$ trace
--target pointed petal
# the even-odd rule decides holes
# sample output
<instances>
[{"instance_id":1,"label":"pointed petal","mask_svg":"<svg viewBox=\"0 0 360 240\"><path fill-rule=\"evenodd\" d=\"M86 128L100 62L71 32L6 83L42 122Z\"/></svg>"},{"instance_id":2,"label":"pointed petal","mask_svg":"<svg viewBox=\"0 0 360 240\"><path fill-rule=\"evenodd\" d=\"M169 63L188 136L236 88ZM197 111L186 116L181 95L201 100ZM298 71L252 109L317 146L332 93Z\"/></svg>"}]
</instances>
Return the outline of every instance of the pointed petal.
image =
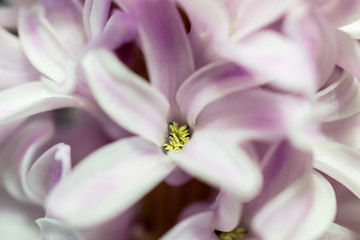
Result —
<instances>
[{"instance_id":1,"label":"pointed petal","mask_svg":"<svg viewBox=\"0 0 360 240\"><path fill-rule=\"evenodd\" d=\"M350 35L352 38L356 39L360 39L360 18L355 21L347 25L343 26L340 28L338 29Z\"/></svg>"},{"instance_id":2,"label":"pointed petal","mask_svg":"<svg viewBox=\"0 0 360 240\"><path fill-rule=\"evenodd\" d=\"M26 182L27 190L35 198L38 203L42 203L44 201L47 194L63 177L69 173L71 169L70 146L66 145L63 143L59 143L48 150L40 156L30 168L26 178Z\"/></svg>"},{"instance_id":3,"label":"pointed petal","mask_svg":"<svg viewBox=\"0 0 360 240\"><path fill-rule=\"evenodd\" d=\"M35 119L32 121L26 123L10 136L6 143L1 148L1 158L4 162L1 168L2 181L4 186L13 197L19 201L27 202L32 196L27 193L26 189L27 185L26 180L26 176L31 165L34 160L36 155L42 146L51 138L54 133L54 127L49 120L45 118L46 119Z\"/></svg>"},{"instance_id":4,"label":"pointed petal","mask_svg":"<svg viewBox=\"0 0 360 240\"><path fill-rule=\"evenodd\" d=\"M0 124L2 124L18 120L39 113L51 110L68 107L75 107L85 109L90 108L89 103L85 101L85 100L75 96L60 94L48 90L38 82L34 82L21 85L4 90L0 92Z\"/></svg>"},{"instance_id":5,"label":"pointed petal","mask_svg":"<svg viewBox=\"0 0 360 240\"><path fill-rule=\"evenodd\" d=\"M347 72L345 70L340 77L334 82L324 89L320 91L316 94L317 102L323 106L323 111L322 122L329 122L344 119L349 117L360 111L360 105L358 104L360 101L360 82Z\"/></svg>"},{"instance_id":6,"label":"pointed petal","mask_svg":"<svg viewBox=\"0 0 360 240\"><path fill-rule=\"evenodd\" d=\"M360 239L360 235L342 226L335 223L334 222L326 232L319 240L355 240Z\"/></svg>"},{"instance_id":7,"label":"pointed petal","mask_svg":"<svg viewBox=\"0 0 360 240\"><path fill-rule=\"evenodd\" d=\"M272 31L262 31L248 37L237 44L233 43L229 43L223 46L219 50L219 54L230 60L234 61L248 69L262 78L271 79L273 85L283 90L294 92L299 92L305 95L309 95L314 93L316 89L317 77L314 66L314 61L308 54L300 44L295 41L285 37Z\"/></svg>"},{"instance_id":8,"label":"pointed petal","mask_svg":"<svg viewBox=\"0 0 360 240\"><path fill-rule=\"evenodd\" d=\"M20 84L25 83L32 80L37 80L39 73L31 66L24 53L20 43L19 39L9 32L4 29L0 27L0 56L1 54L0 63L0 90L3 89Z\"/></svg>"},{"instance_id":9,"label":"pointed petal","mask_svg":"<svg viewBox=\"0 0 360 240\"><path fill-rule=\"evenodd\" d=\"M205 239L210 240L216 240L218 239L212 231L211 226L211 220L213 216L213 212L204 212L192 216L184 220L179 223L162 237L160 240L181 240L186 239L197 240L201 240Z\"/></svg>"},{"instance_id":10,"label":"pointed petal","mask_svg":"<svg viewBox=\"0 0 360 240\"><path fill-rule=\"evenodd\" d=\"M330 225L334 219L336 211L336 203L334 191L329 183L319 174L314 173L299 180L287 188L264 206L253 219L252 225L252 229L260 239L269 240L275 239L282 240L292 239L296 240L301 239L318 239ZM286 228L283 227L286 223Z\"/></svg>"},{"instance_id":11,"label":"pointed petal","mask_svg":"<svg viewBox=\"0 0 360 240\"><path fill-rule=\"evenodd\" d=\"M215 211L214 216L212 220L212 225L213 225L215 229L225 232L229 232L236 228L238 225L241 218L242 208L241 201L242 200L237 197L222 190L219 194L218 197L217 202L218 200L218 205Z\"/></svg>"},{"instance_id":12,"label":"pointed petal","mask_svg":"<svg viewBox=\"0 0 360 240\"><path fill-rule=\"evenodd\" d=\"M105 25L108 19L111 1L112 0L106 0L100 1L88 0L90 1L85 1L83 11L83 21L86 32L88 37L91 38L95 37L99 35L103 32Z\"/></svg>"},{"instance_id":13,"label":"pointed petal","mask_svg":"<svg viewBox=\"0 0 360 240\"><path fill-rule=\"evenodd\" d=\"M223 141L211 132L203 131L196 131L193 135L189 142L186 143L182 151L177 153L169 151L168 153L169 157L175 161L179 166L192 175L199 178L208 183L219 188L224 188L224 190L237 196L244 200L249 200L260 190L262 178L258 167L249 156L237 146L231 145Z\"/></svg>"},{"instance_id":14,"label":"pointed petal","mask_svg":"<svg viewBox=\"0 0 360 240\"><path fill-rule=\"evenodd\" d=\"M143 79L135 74L117 59L116 56L105 50L98 50L90 53L86 56L83 62L83 68L91 88L100 105L104 110L113 120L126 129L139 135L159 145L162 145L167 127L166 119L169 107L167 100L157 89L150 85Z\"/></svg>"},{"instance_id":15,"label":"pointed petal","mask_svg":"<svg viewBox=\"0 0 360 240\"><path fill-rule=\"evenodd\" d=\"M230 93L250 88L262 83L261 81L255 79L240 67L232 63L222 61L220 62L215 62L204 67L190 76L182 85L177 93L177 101L180 108L187 117L187 121L191 126L195 125L197 116L208 104Z\"/></svg>"},{"instance_id":16,"label":"pointed petal","mask_svg":"<svg viewBox=\"0 0 360 240\"><path fill-rule=\"evenodd\" d=\"M44 9L39 6L34 6L34 7L21 11L19 18L19 34L22 45L27 56L33 65L42 73L56 83L58 87L57 91L62 90L60 91L68 92L72 91L75 85L72 78L67 77L67 72L70 66L74 64L71 54L67 50L59 41L54 30L46 19Z\"/></svg>"},{"instance_id":17,"label":"pointed petal","mask_svg":"<svg viewBox=\"0 0 360 240\"><path fill-rule=\"evenodd\" d=\"M346 146L333 142L326 142L321 145L314 146L314 168L320 170L341 183L345 186L356 195L360 198L360 171L359 173L360 165L360 153Z\"/></svg>"},{"instance_id":18,"label":"pointed petal","mask_svg":"<svg viewBox=\"0 0 360 240\"><path fill-rule=\"evenodd\" d=\"M82 234L69 226L55 219L47 218L41 218L36 220L36 222L38 225L41 231L41 239L44 240L65 240L63 239L70 240L82 240L86 239L81 235Z\"/></svg>"},{"instance_id":19,"label":"pointed petal","mask_svg":"<svg viewBox=\"0 0 360 240\"><path fill-rule=\"evenodd\" d=\"M176 92L181 84L194 70L194 64L189 42L179 14L173 1L166 1L156 0L152 1L142 0L133 10L137 24L139 37L150 77L151 82L169 99L172 111L176 111L175 98Z\"/></svg>"},{"instance_id":20,"label":"pointed petal","mask_svg":"<svg viewBox=\"0 0 360 240\"><path fill-rule=\"evenodd\" d=\"M92 154L86 158L73 169L73 172L57 185L50 194L47 200L47 207L49 216L62 220L76 227L90 227L101 223L111 219L123 212L142 197L166 177L173 169L173 164L168 160L159 147L147 141L137 137L124 139L105 146Z\"/></svg>"}]
</instances>

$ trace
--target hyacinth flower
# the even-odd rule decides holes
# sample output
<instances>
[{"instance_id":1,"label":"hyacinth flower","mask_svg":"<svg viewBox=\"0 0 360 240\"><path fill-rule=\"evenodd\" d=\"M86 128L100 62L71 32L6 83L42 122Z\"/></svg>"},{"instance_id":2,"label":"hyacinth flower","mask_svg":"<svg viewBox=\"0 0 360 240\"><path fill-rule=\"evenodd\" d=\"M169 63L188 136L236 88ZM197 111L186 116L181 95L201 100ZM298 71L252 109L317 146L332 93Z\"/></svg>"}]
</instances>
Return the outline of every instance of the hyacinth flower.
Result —
<instances>
[{"instance_id":1,"label":"hyacinth flower","mask_svg":"<svg viewBox=\"0 0 360 240\"><path fill-rule=\"evenodd\" d=\"M148 68L151 84L130 70L113 54L106 50L98 50L88 53L83 59L83 68L92 92L99 104L110 117L121 126L138 136L120 140L101 148L82 161L67 178L54 188L46 201L49 212L55 217L76 227L85 227L94 226L114 217L133 204L164 179L171 184L180 184L186 181L190 175L198 178L215 187L224 189L244 201L251 199L257 194L261 185L261 176L257 164L237 145L241 142L252 139L272 140L286 136L290 124L288 118L303 114L303 99L290 95L285 95L259 88L258 85L269 80L257 79L240 67L226 61L214 62L194 72L193 57L183 24L173 2L169 1L138 1L135 7L126 9L136 20L140 43ZM179 168L188 173L185 175Z\"/></svg>"},{"instance_id":2,"label":"hyacinth flower","mask_svg":"<svg viewBox=\"0 0 360 240\"><path fill-rule=\"evenodd\" d=\"M329 228L342 228L332 224L336 211L336 203L334 191L325 178L312 169L312 158L310 153L298 151L286 142L273 144L260 162L264 179L264 184L260 193L253 199L246 203L240 202L238 198L222 190L213 204L203 206L199 205L186 209L183 215L184 219L160 239L166 240L187 239L209 239L220 240L240 239L283 240L290 239L294 240L299 239L317 240L327 232ZM348 231L347 237L357 235Z\"/></svg>"}]
</instances>

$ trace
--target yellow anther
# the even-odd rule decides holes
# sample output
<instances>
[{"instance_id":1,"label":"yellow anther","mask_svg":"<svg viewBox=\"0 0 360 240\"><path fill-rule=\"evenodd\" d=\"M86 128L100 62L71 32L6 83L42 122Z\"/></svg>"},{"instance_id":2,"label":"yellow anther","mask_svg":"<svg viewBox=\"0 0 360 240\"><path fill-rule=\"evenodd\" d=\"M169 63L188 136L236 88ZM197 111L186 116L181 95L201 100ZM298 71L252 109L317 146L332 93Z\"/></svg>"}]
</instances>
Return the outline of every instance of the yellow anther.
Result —
<instances>
[{"instance_id":1,"label":"yellow anther","mask_svg":"<svg viewBox=\"0 0 360 240\"><path fill-rule=\"evenodd\" d=\"M233 231L229 232L223 232L215 230L216 236L217 234L218 239L223 240L237 240L241 239L246 235L247 231L243 228L235 228Z\"/></svg>"},{"instance_id":2,"label":"yellow anther","mask_svg":"<svg viewBox=\"0 0 360 240\"><path fill-rule=\"evenodd\" d=\"M189 131L189 127L185 125L179 128L177 123L175 122L170 122L169 125L170 130L169 137L168 136L169 143L167 143L163 144L164 149L167 151L171 150L177 152L181 151L185 143L189 141L190 137Z\"/></svg>"}]
</instances>

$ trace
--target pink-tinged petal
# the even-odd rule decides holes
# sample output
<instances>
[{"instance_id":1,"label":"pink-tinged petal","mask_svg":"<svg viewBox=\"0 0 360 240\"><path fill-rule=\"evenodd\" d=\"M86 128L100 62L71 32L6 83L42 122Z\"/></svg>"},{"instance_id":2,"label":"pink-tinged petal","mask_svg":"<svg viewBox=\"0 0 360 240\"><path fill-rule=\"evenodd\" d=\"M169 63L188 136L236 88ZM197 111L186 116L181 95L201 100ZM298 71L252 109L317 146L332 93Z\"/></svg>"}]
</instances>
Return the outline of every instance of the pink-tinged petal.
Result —
<instances>
[{"instance_id":1,"label":"pink-tinged petal","mask_svg":"<svg viewBox=\"0 0 360 240\"><path fill-rule=\"evenodd\" d=\"M355 21L347 25L343 26L340 28L338 29L348 34L353 38L358 39L360 39L360 18Z\"/></svg>"},{"instance_id":2,"label":"pink-tinged petal","mask_svg":"<svg viewBox=\"0 0 360 240\"><path fill-rule=\"evenodd\" d=\"M318 12L306 5L302 5L292 9L287 15L284 20L284 26L283 26L285 33L296 40L305 47L309 55L315 60L320 78L317 87L320 88L325 81L329 78L334 68L337 55L337 50L336 31Z\"/></svg>"},{"instance_id":3,"label":"pink-tinged petal","mask_svg":"<svg viewBox=\"0 0 360 240\"><path fill-rule=\"evenodd\" d=\"M266 240L284 240L291 239L295 240L306 239L318 239L330 225L334 219L336 211L336 203L334 191L331 186L321 175L314 172L315 173L305 175L303 179L300 179L291 185L266 204L257 214L253 219L252 224L252 231L260 238Z\"/></svg>"},{"instance_id":4,"label":"pink-tinged petal","mask_svg":"<svg viewBox=\"0 0 360 240\"><path fill-rule=\"evenodd\" d=\"M236 41L245 36L270 24L274 22L278 19L288 10L295 6L298 0L290 0L286 1L278 0L269 0L265 1L261 0L245 0L240 3L235 5L237 8L237 14L235 18L232 22L232 30L233 34L232 39ZM234 7L234 3L230 2L236 2L236 0L230 0L229 7Z\"/></svg>"},{"instance_id":5,"label":"pink-tinged petal","mask_svg":"<svg viewBox=\"0 0 360 240\"><path fill-rule=\"evenodd\" d=\"M181 240L185 239L198 240L205 240L203 239L212 240L216 240L218 239L211 228L211 220L213 216L213 212L204 212L192 216L180 222L162 237L160 240Z\"/></svg>"},{"instance_id":6,"label":"pink-tinged petal","mask_svg":"<svg viewBox=\"0 0 360 240\"><path fill-rule=\"evenodd\" d=\"M78 55L80 51L86 40L86 35L85 30L83 25L82 16L83 8L79 0L64 0L60 1L56 0L39 0L39 5L43 7L45 11L46 20L54 31L55 35L61 44L67 49L69 54L74 58Z\"/></svg>"},{"instance_id":7,"label":"pink-tinged petal","mask_svg":"<svg viewBox=\"0 0 360 240\"><path fill-rule=\"evenodd\" d=\"M342 226L335 223L334 223L327 229L326 233L318 240L356 240L360 239L360 235Z\"/></svg>"},{"instance_id":8,"label":"pink-tinged petal","mask_svg":"<svg viewBox=\"0 0 360 240\"><path fill-rule=\"evenodd\" d=\"M0 124L8 123L14 121L43 112L56 109L68 107L74 107L81 108L86 110L92 108L87 101L79 97L57 93L48 90L38 82L34 82L21 85L4 90L0 92Z\"/></svg>"},{"instance_id":9,"label":"pink-tinged petal","mask_svg":"<svg viewBox=\"0 0 360 240\"><path fill-rule=\"evenodd\" d=\"M324 143L321 145L314 146L314 162L313 164L315 168L325 173L341 183L345 186L356 195L360 197L360 156L359 152L348 147L334 142L329 142Z\"/></svg>"},{"instance_id":10,"label":"pink-tinged petal","mask_svg":"<svg viewBox=\"0 0 360 240\"><path fill-rule=\"evenodd\" d=\"M52 81L54 81L57 87L55 90L60 91L68 92L72 91L75 85L74 79L69 77L68 74L69 68L74 64L74 60L68 50L61 43L57 37L55 31L46 19L44 9L39 6L35 6L28 9L24 9L20 12L19 21L19 33L21 42L25 52L31 63L42 73Z\"/></svg>"},{"instance_id":11,"label":"pink-tinged petal","mask_svg":"<svg viewBox=\"0 0 360 240\"><path fill-rule=\"evenodd\" d=\"M328 19L331 23L337 27L339 27L349 23L359 18L360 14L360 2L356 0L332 0L326 1L318 0L314 1L312 0L308 0L310 3L315 5Z\"/></svg>"},{"instance_id":12,"label":"pink-tinged petal","mask_svg":"<svg viewBox=\"0 0 360 240\"><path fill-rule=\"evenodd\" d=\"M164 139L167 128L167 124L166 120L169 107L167 99L154 87L130 70L111 53L105 50L96 50L85 56L83 63L83 68L92 91L100 105L109 116L116 122L126 129L141 136L153 142L159 146L163 144Z\"/></svg>"},{"instance_id":13,"label":"pink-tinged petal","mask_svg":"<svg viewBox=\"0 0 360 240\"><path fill-rule=\"evenodd\" d=\"M247 37L237 44L231 42L220 47L218 54L228 59L236 62L260 76L260 78L272 80L271 84L283 90L299 92L302 94L309 95L314 93L316 89L317 78L314 66L314 60L304 51L304 47L295 41L280 35L272 31L263 31ZM302 74L295 74L300 72Z\"/></svg>"},{"instance_id":14,"label":"pink-tinged petal","mask_svg":"<svg viewBox=\"0 0 360 240\"><path fill-rule=\"evenodd\" d=\"M103 31L106 23L108 19L111 1L112 0L106 0L100 1L88 0L90 1L85 1L83 11L83 19L84 27L86 31L88 38L92 38L100 35Z\"/></svg>"},{"instance_id":15,"label":"pink-tinged petal","mask_svg":"<svg viewBox=\"0 0 360 240\"><path fill-rule=\"evenodd\" d=\"M220 191L217 201L218 201L218 205L214 212L214 216L212 220L212 225L216 229L225 232L229 232L231 231L238 226L239 222L241 218L242 209L241 200L237 197L224 191Z\"/></svg>"},{"instance_id":16,"label":"pink-tinged petal","mask_svg":"<svg viewBox=\"0 0 360 240\"><path fill-rule=\"evenodd\" d=\"M154 0L154 1L141 0L139 4L132 10L135 15L139 37L146 62L151 82L169 99L172 113L170 115L176 114L176 104L175 102L176 92L181 84L194 70L194 62L189 42L180 16L173 1Z\"/></svg>"},{"instance_id":17,"label":"pink-tinged petal","mask_svg":"<svg viewBox=\"0 0 360 240\"><path fill-rule=\"evenodd\" d=\"M241 200L248 200L255 196L260 191L262 180L259 168L253 160L242 150L238 146L223 141L223 139L214 133L209 131L196 131L193 135L189 142L185 144L183 150L180 152L168 152L169 157L175 161L179 166L192 175L216 187L221 188L236 196L241 198Z\"/></svg>"},{"instance_id":18,"label":"pink-tinged petal","mask_svg":"<svg viewBox=\"0 0 360 240\"><path fill-rule=\"evenodd\" d=\"M359 100L360 102L360 86L359 81L355 79L352 75L345 71L344 71L340 77L334 82L324 89L318 92L316 95L317 100L323 109L323 115L321 121L326 122L335 121L347 118L351 116L360 111Z\"/></svg>"},{"instance_id":19,"label":"pink-tinged petal","mask_svg":"<svg viewBox=\"0 0 360 240\"><path fill-rule=\"evenodd\" d=\"M36 222L39 227L41 231L41 239L44 240L65 240L63 239L70 240L85 240L85 239L82 234L78 231L63 223L55 219L47 218L41 218L36 220Z\"/></svg>"},{"instance_id":20,"label":"pink-tinged petal","mask_svg":"<svg viewBox=\"0 0 360 240\"><path fill-rule=\"evenodd\" d=\"M0 90L3 89L30 81L37 80L39 73L31 66L24 53L21 46L19 39L9 32L4 29L0 27L0 56L1 54L0 63Z\"/></svg>"},{"instance_id":21,"label":"pink-tinged petal","mask_svg":"<svg viewBox=\"0 0 360 240\"><path fill-rule=\"evenodd\" d=\"M60 180L69 173L71 169L71 165L70 146L63 143L59 143L51 148L40 156L34 163L29 170L27 175L25 184L28 188L24 188L29 191L29 194L33 195L37 202L41 203L44 201L47 194Z\"/></svg>"},{"instance_id":22,"label":"pink-tinged petal","mask_svg":"<svg viewBox=\"0 0 360 240\"><path fill-rule=\"evenodd\" d=\"M97 47L98 48L103 47L109 49L115 49L125 43L129 42L135 37L136 33L135 26L135 22L132 16L121 11L115 11L111 16L104 28L104 31L96 38L87 45L84 49L85 54L89 48Z\"/></svg>"},{"instance_id":23,"label":"pink-tinged petal","mask_svg":"<svg viewBox=\"0 0 360 240\"><path fill-rule=\"evenodd\" d=\"M48 119L34 119L33 121L25 123L25 125L12 134L1 149L1 157L4 161L2 168L2 182L9 193L16 199L20 201L28 202L29 200L33 200L31 195L27 194L26 187L26 177L31 165L43 144L51 138L54 133L54 127Z\"/></svg>"},{"instance_id":24,"label":"pink-tinged petal","mask_svg":"<svg viewBox=\"0 0 360 240\"><path fill-rule=\"evenodd\" d=\"M246 214L250 220L261 208L285 189L292 184L293 184L304 176L307 172L311 170L311 154L306 152L300 151L296 149L287 141L277 143L275 141L265 154L261 162L264 180L261 192L251 202L247 203L246 210Z\"/></svg>"},{"instance_id":25,"label":"pink-tinged petal","mask_svg":"<svg viewBox=\"0 0 360 240\"><path fill-rule=\"evenodd\" d=\"M337 63L338 65L352 74L358 79L360 79L360 68L358 67L360 64L360 46L358 42L350 36L347 34L341 31L337 31L337 36L339 47L338 58Z\"/></svg>"},{"instance_id":26,"label":"pink-tinged petal","mask_svg":"<svg viewBox=\"0 0 360 240\"><path fill-rule=\"evenodd\" d=\"M174 166L163 153L159 147L147 141L137 137L124 139L105 146L92 154L86 158L74 168L72 173L65 178L57 185L53 189L50 193L47 199L47 208L49 216L62 220L76 227L91 227L102 223L113 218L127 209L153 188L160 182L173 170Z\"/></svg>"},{"instance_id":27,"label":"pink-tinged petal","mask_svg":"<svg viewBox=\"0 0 360 240\"><path fill-rule=\"evenodd\" d=\"M262 83L260 80L256 80L243 69L233 63L220 61L222 62L216 62L208 65L191 75L182 85L177 93L177 101L180 108L187 117L188 123L193 127L196 123L196 119L200 112L210 103L230 93L253 87Z\"/></svg>"},{"instance_id":28,"label":"pink-tinged petal","mask_svg":"<svg viewBox=\"0 0 360 240\"><path fill-rule=\"evenodd\" d=\"M10 29L16 29L17 25L18 13L18 9L14 7L10 6L2 6L4 5L0 6L0 26Z\"/></svg>"},{"instance_id":29,"label":"pink-tinged petal","mask_svg":"<svg viewBox=\"0 0 360 240\"><path fill-rule=\"evenodd\" d=\"M294 124L305 114L307 105L306 101L292 97L273 93L269 91L258 89L235 92L230 94L212 103L207 105L199 115L197 119L197 128L202 129L208 129L214 131L225 131L228 137L234 137L241 140L254 138L267 139L273 139L282 136L287 133L289 128L289 133L296 130L290 128Z\"/></svg>"}]
</instances>

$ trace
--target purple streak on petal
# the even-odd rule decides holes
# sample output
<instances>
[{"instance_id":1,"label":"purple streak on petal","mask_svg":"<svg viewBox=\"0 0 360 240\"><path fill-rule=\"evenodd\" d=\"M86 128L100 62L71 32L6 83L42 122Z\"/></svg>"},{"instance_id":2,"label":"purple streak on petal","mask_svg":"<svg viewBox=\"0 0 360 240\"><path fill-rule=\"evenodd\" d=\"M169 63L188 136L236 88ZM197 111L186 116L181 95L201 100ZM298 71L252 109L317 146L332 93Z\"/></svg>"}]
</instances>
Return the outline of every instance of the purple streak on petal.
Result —
<instances>
[{"instance_id":1,"label":"purple streak on petal","mask_svg":"<svg viewBox=\"0 0 360 240\"><path fill-rule=\"evenodd\" d=\"M292 9L287 15L284 20L284 25L283 27L286 34L298 41L305 47L312 59L315 59L320 78L316 88L320 88L325 81L329 78L334 68L337 55L337 51L336 30L318 12L309 6L303 5Z\"/></svg>"},{"instance_id":2,"label":"purple streak on petal","mask_svg":"<svg viewBox=\"0 0 360 240\"><path fill-rule=\"evenodd\" d=\"M56 35L56 32L45 18L45 14L44 9L39 6L35 6L28 9L24 9L20 12L19 23L19 31L20 39L24 49L24 51L32 64L42 73L56 83L64 91L71 92L75 84L72 78L67 77L67 72L70 65L74 65L73 59L70 53L70 49L66 49L60 42Z\"/></svg>"},{"instance_id":3,"label":"purple streak on petal","mask_svg":"<svg viewBox=\"0 0 360 240\"><path fill-rule=\"evenodd\" d=\"M27 189L35 198L39 203L42 203L48 193L63 177L69 173L71 169L70 148L69 146L61 143L54 146L40 156L34 163L29 170L26 179L26 183Z\"/></svg>"},{"instance_id":4,"label":"purple streak on petal","mask_svg":"<svg viewBox=\"0 0 360 240\"><path fill-rule=\"evenodd\" d=\"M123 139L101 148L86 158L74 168L72 173L62 180L52 191L47 199L47 208L49 215L62 220L74 226L83 228L95 226L113 218L123 212L140 199L160 182L173 170L174 166L163 153L159 147L141 138L135 137Z\"/></svg>"},{"instance_id":5,"label":"purple streak on petal","mask_svg":"<svg viewBox=\"0 0 360 240\"><path fill-rule=\"evenodd\" d=\"M177 109L175 101L176 92L181 84L194 70L194 64L189 42L182 22L174 2L163 0L155 0L151 1L144 0L132 10L136 18L139 37L143 51L151 81L169 100L171 108L170 118L176 113Z\"/></svg>"},{"instance_id":6,"label":"purple streak on petal","mask_svg":"<svg viewBox=\"0 0 360 240\"><path fill-rule=\"evenodd\" d=\"M243 90L256 86L264 82L260 80L255 79L240 67L232 63L222 61L220 62L215 62L206 66L193 74L184 82L177 93L177 101L180 108L187 117L188 123L193 127L196 123L196 119L199 114L206 106L232 92Z\"/></svg>"},{"instance_id":7,"label":"purple streak on petal","mask_svg":"<svg viewBox=\"0 0 360 240\"><path fill-rule=\"evenodd\" d=\"M211 229L211 220L213 216L213 212L203 212L198 214L197 214L183 220L165 234L160 240L181 240L185 239L198 240L205 240L203 239L212 240L216 240L218 239Z\"/></svg>"},{"instance_id":8,"label":"purple streak on petal","mask_svg":"<svg viewBox=\"0 0 360 240\"><path fill-rule=\"evenodd\" d=\"M85 1L83 11L83 19L84 27L86 31L88 38L93 38L98 36L103 32L104 28L109 16L109 12L111 3L111 0L104 0L100 1L92 0L88 0L90 1Z\"/></svg>"}]
</instances>

